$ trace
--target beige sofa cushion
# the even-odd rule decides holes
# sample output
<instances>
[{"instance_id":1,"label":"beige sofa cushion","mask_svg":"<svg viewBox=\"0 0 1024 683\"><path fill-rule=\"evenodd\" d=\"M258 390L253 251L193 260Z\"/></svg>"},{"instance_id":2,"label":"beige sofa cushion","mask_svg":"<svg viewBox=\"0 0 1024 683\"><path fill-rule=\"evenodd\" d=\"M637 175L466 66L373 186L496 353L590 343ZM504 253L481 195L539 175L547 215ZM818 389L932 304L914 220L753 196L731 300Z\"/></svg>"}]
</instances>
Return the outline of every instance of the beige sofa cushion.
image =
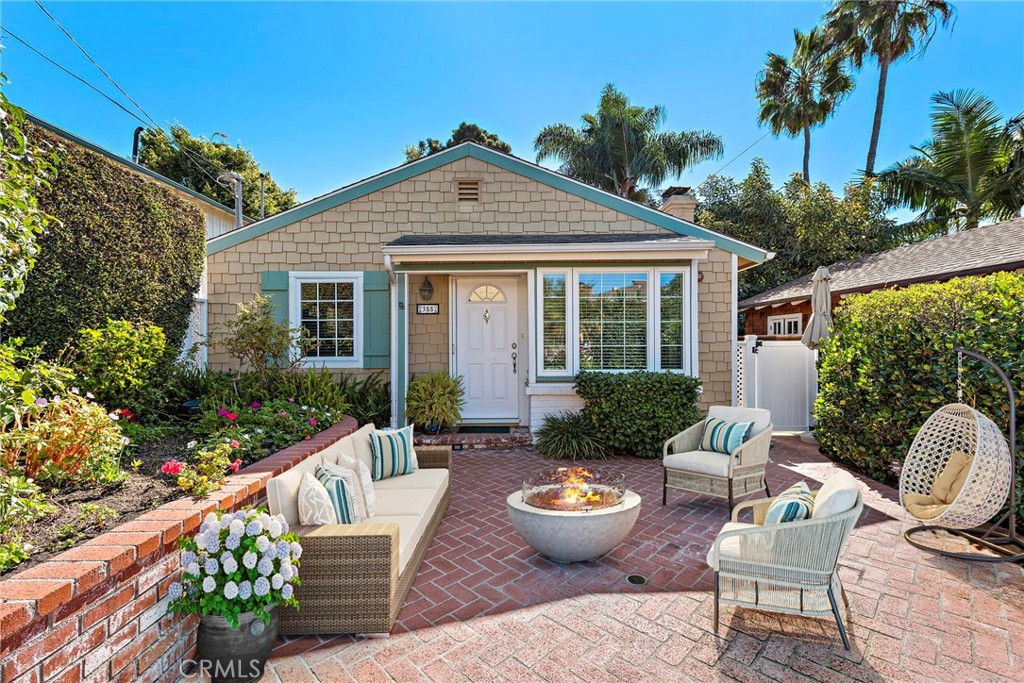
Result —
<instances>
[{"instance_id":1,"label":"beige sofa cushion","mask_svg":"<svg viewBox=\"0 0 1024 683\"><path fill-rule=\"evenodd\" d=\"M719 557L729 557L736 558L740 557L741 542L748 540L741 537L732 537L724 540L719 547L719 554L716 554L714 543L709 550L706 557L707 564L713 569L717 569L717 562ZM729 522L724 525L720 533L742 529L756 528L757 525L747 523Z\"/></svg>"},{"instance_id":2,"label":"beige sofa cushion","mask_svg":"<svg viewBox=\"0 0 1024 683\"><path fill-rule=\"evenodd\" d=\"M267 486L267 500L271 514L275 515L282 514L289 525L299 525L298 498L299 488L305 472L315 475L316 467L324 461L319 453L304 460L285 473L269 480Z\"/></svg>"},{"instance_id":3,"label":"beige sofa cushion","mask_svg":"<svg viewBox=\"0 0 1024 683\"><path fill-rule=\"evenodd\" d=\"M429 522L429 515L377 515L370 523L394 523L399 525L399 574L404 573L419 541L423 536Z\"/></svg>"},{"instance_id":4,"label":"beige sofa cushion","mask_svg":"<svg viewBox=\"0 0 1024 683\"><path fill-rule=\"evenodd\" d=\"M728 477L729 461L731 456L721 453L706 451L692 451L670 454L663 459L663 464L665 468L723 477Z\"/></svg>"},{"instance_id":5,"label":"beige sofa cushion","mask_svg":"<svg viewBox=\"0 0 1024 683\"><path fill-rule=\"evenodd\" d=\"M375 491L379 493L383 491L425 488L434 489L444 489L447 485L449 477L449 470L442 468L435 469L419 469L412 473L374 482Z\"/></svg>"},{"instance_id":6,"label":"beige sofa cushion","mask_svg":"<svg viewBox=\"0 0 1024 683\"><path fill-rule=\"evenodd\" d=\"M373 422L365 425L348 437L350 441L344 448L351 448L349 455L362 462L373 472L373 455L369 435L376 429Z\"/></svg>"},{"instance_id":7,"label":"beige sofa cushion","mask_svg":"<svg viewBox=\"0 0 1024 683\"><path fill-rule=\"evenodd\" d=\"M444 495L445 488L418 488L414 489L391 489L378 491L378 507L376 517L413 514L418 515L429 516L433 514Z\"/></svg>"}]
</instances>

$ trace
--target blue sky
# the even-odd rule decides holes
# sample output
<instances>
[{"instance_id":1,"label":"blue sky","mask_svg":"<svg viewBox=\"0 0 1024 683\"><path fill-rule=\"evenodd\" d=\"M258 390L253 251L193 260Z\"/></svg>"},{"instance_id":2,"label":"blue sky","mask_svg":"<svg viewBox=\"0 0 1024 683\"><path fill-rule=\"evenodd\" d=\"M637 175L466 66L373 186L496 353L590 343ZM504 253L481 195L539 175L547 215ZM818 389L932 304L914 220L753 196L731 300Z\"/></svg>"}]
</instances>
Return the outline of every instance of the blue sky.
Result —
<instances>
[{"instance_id":1,"label":"blue sky","mask_svg":"<svg viewBox=\"0 0 1024 683\"><path fill-rule=\"evenodd\" d=\"M709 129L724 137L726 157L695 167L678 184L698 184L766 132L757 126L754 81L768 51L791 52L793 28L810 29L826 9L826 2L601 4L275 3L51 3L43 2L118 82L160 122L179 121L196 134L222 132L250 149L277 181L306 199L403 162L403 146L428 136L444 139L461 120L479 123L512 144L514 154L533 160L532 139L544 125L556 122L578 123L580 113L595 110L601 86L612 81L637 104L666 106L670 129ZM991 97L1006 116L1024 111L1024 2L957 2L958 17L953 31L938 34L924 57L900 64L891 72L878 161L879 168L907 155L908 147L927 138L929 97L938 90L971 87ZM7 96L34 113L119 153L129 155L135 120L11 40L7 40L0 67L10 80ZM829 123L813 133L811 176L838 188L864 166L878 73L869 67L857 75L858 88ZM43 52L114 94L102 77L33 3L5 1L0 9L0 22ZM767 138L727 167L724 175L745 176L752 156L764 156L778 182L801 167L802 141Z\"/></svg>"}]
</instances>

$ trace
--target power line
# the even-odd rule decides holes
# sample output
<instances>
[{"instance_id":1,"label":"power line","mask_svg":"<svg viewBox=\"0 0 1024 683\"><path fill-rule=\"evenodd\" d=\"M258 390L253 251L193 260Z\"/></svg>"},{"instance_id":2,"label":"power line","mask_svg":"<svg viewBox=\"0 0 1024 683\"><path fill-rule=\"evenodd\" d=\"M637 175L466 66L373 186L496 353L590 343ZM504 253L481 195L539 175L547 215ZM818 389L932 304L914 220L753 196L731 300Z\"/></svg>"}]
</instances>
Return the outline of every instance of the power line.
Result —
<instances>
[{"instance_id":1,"label":"power line","mask_svg":"<svg viewBox=\"0 0 1024 683\"><path fill-rule=\"evenodd\" d=\"M85 48L49 11L39 0L35 0L35 4L82 53L97 70L132 104L146 117L154 128L168 139L171 144L175 146L215 183L220 184L220 180L201 165L200 159L207 162L213 169L222 173L229 172L212 160L198 152L188 149L183 145L178 144L135 99L130 96L120 85L91 55Z\"/></svg>"},{"instance_id":2,"label":"power line","mask_svg":"<svg viewBox=\"0 0 1024 683\"><path fill-rule=\"evenodd\" d=\"M128 109L121 103L111 97L105 92L101 90L90 82L70 70L46 55L4 26L0 25L0 30L8 35L49 63L88 87L116 106L124 112L144 125L150 125L135 113Z\"/></svg>"}]
</instances>

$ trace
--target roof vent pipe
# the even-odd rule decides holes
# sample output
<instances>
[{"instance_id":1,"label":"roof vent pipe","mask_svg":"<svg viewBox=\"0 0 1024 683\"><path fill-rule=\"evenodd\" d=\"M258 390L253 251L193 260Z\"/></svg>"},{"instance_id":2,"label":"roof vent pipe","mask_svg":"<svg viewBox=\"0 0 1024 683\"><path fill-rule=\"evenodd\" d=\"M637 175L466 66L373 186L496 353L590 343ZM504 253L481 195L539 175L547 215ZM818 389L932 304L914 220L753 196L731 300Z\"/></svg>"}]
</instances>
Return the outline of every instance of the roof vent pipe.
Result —
<instances>
[{"instance_id":1,"label":"roof vent pipe","mask_svg":"<svg viewBox=\"0 0 1024 683\"><path fill-rule=\"evenodd\" d=\"M265 216L265 179L266 175L263 171L260 174L260 205L259 218L262 220Z\"/></svg>"},{"instance_id":2,"label":"roof vent pipe","mask_svg":"<svg viewBox=\"0 0 1024 683\"><path fill-rule=\"evenodd\" d=\"M132 155L131 159L133 163L138 163L140 142L141 135L144 130L144 127L140 126L135 129L133 137Z\"/></svg>"},{"instance_id":3,"label":"roof vent pipe","mask_svg":"<svg viewBox=\"0 0 1024 683\"><path fill-rule=\"evenodd\" d=\"M235 213L235 228L240 228L243 224L242 182L242 176L236 172L224 172L218 178L219 182L226 187L228 182L233 184L234 203Z\"/></svg>"}]
</instances>

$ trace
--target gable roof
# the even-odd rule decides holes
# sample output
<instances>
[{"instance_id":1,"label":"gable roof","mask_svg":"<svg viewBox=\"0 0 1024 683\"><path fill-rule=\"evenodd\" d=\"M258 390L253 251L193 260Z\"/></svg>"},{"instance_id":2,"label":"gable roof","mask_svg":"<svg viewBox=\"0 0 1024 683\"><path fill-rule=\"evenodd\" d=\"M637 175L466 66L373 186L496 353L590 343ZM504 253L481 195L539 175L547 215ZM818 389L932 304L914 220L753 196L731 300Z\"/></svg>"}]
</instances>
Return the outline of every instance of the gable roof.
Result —
<instances>
[{"instance_id":1,"label":"gable roof","mask_svg":"<svg viewBox=\"0 0 1024 683\"><path fill-rule=\"evenodd\" d=\"M958 276L1024 268L1024 219L1020 218L920 242L830 265L832 294L869 291L890 286L942 280ZM801 301L811 297L813 272L738 303L738 309L745 310L753 307Z\"/></svg>"},{"instance_id":2,"label":"gable roof","mask_svg":"<svg viewBox=\"0 0 1024 683\"><path fill-rule=\"evenodd\" d=\"M52 123L38 117L26 111L25 115L30 122L74 143L99 154L144 175L169 186L211 207L227 213L234 220L234 208L226 206L200 193L96 144L78 136Z\"/></svg>"},{"instance_id":3,"label":"gable roof","mask_svg":"<svg viewBox=\"0 0 1024 683\"><path fill-rule=\"evenodd\" d=\"M671 231L676 234L710 240L718 247L757 264L769 259L775 254L668 214L609 193L520 158L493 150L473 142L468 141L437 153L383 172L308 201L292 208L210 240L207 244L207 255L216 253L371 193L463 158L470 157L490 164Z\"/></svg>"},{"instance_id":4,"label":"gable roof","mask_svg":"<svg viewBox=\"0 0 1024 683\"><path fill-rule=\"evenodd\" d=\"M633 233L625 234L588 234L566 233L555 235L525 235L513 234L475 235L463 234L441 235L424 235L418 234L404 235L388 243L386 247L419 246L464 246L487 245L542 245L565 244L607 244L650 243L696 245L703 245L704 241L691 237L668 233L642 234Z\"/></svg>"}]
</instances>

